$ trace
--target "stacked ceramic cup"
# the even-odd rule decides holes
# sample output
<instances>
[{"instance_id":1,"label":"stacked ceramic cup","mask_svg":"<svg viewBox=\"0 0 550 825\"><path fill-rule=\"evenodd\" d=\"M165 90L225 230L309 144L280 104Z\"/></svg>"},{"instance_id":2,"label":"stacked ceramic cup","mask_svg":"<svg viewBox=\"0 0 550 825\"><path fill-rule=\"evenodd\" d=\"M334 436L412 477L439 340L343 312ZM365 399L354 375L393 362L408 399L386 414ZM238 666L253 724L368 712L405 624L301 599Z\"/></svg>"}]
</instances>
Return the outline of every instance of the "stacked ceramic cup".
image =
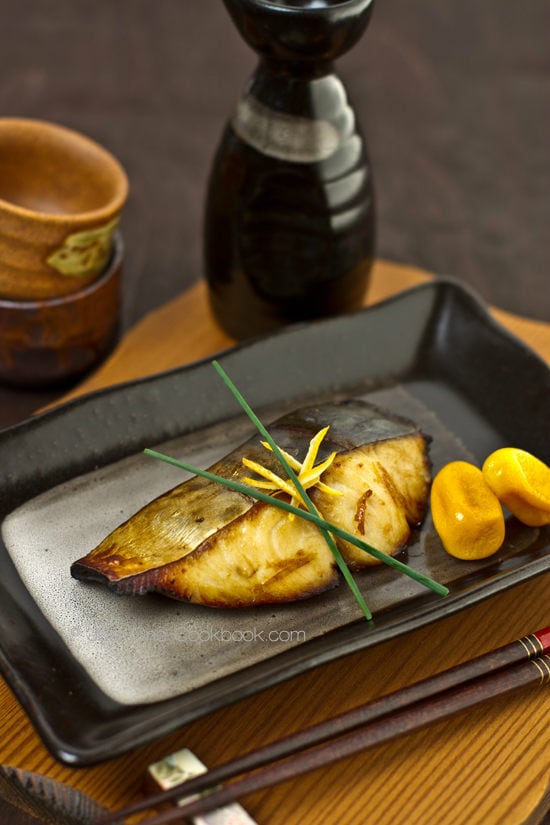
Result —
<instances>
[{"instance_id":1,"label":"stacked ceramic cup","mask_svg":"<svg viewBox=\"0 0 550 825\"><path fill-rule=\"evenodd\" d=\"M117 335L119 314L122 243L117 226L128 192L128 180L122 167L108 151L83 135L58 125L29 119L0 118L0 380L20 385L47 386L78 376L99 362L111 350Z\"/></svg>"}]
</instances>

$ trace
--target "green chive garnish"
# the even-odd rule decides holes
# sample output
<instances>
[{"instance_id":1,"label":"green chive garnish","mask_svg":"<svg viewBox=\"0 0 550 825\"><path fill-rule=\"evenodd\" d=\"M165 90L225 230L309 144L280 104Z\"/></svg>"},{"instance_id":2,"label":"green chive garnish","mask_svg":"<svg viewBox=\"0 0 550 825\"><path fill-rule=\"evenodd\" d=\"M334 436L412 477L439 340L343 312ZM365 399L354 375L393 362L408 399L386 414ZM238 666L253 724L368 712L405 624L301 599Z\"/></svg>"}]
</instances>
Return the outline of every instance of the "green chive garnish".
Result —
<instances>
[{"instance_id":1,"label":"green chive garnish","mask_svg":"<svg viewBox=\"0 0 550 825\"><path fill-rule=\"evenodd\" d=\"M318 512L295 472L278 446L266 428L224 370L215 359L212 364L243 410L269 445L296 489L310 514L318 517ZM322 534L329 547L344 578L360 607L367 621L372 620L372 614L365 601L345 561L332 536L325 527L320 527Z\"/></svg>"},{"instance_id":2,"label":"green chive garnish","mask_svg":"<svg viewBox=\"0 0 550 825\"><path fill-rule=\"evenodd\" d=\"M272 505L295 515L345 540L391 567L401 572L440 595L444 596L449 594L448 588L440 584L424 574L415 570L402 562L389 555L377 550L340 527L324 519L317 515L296 507L283 500L275 498L250 486L194 466L153 450L146 448L144 453L195 475L200 476L255 499Z\"/></svg>"},{"instance_id":3,"label":"green chive garnish","mask_svg":"<svg viewBox=\"0 0 550 825\"><path fill-rule=\"evenodd\" d=\"M323 519L319 514L303 486L282 452L261 421L217 361L213 361L213 366L245 412L268 443L302 498L308 509L304 510L246 484L220 476L150 449L145 449L145 453L195 475L203 477L256 500L262 501L315 524L321 531L332 553L345 580L358 603L366 619L372 621L372 615L347 565L335 543L333 536L341 538L416 581L443 596L449 593L448 588L385 553L380 551L334 524Z\"/></svg>"}]
</instances>

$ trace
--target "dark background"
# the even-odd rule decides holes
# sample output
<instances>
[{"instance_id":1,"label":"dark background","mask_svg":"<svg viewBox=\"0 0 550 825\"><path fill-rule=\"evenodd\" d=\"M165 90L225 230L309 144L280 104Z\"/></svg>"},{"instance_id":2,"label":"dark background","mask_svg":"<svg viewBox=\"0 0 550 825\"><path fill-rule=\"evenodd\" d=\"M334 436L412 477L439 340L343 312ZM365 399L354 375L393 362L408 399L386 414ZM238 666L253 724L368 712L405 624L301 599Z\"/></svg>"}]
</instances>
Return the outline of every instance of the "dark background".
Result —
<instances>
[{"instance_id":1,"label":"dark background","mask_svg":"<svg viewBox=\"0 0 550 825\"><path fill-rule=\"evenodd\" d=\"M485 299L508 310L550 321L550 2L544 0L377 0L370 28L362 41L337 66L350 94L368 141L376 184L379 220L377 252L382 257L417 265L438 274L455 276L474 287ZM125 329L149 310L169 300L202 276L201 230L203 201L209 166L225 122L256 64L255 56L238 36L221 0L0 0L0 114L48 119L82 131L109 148L127 168L132 190L122 223L126 246L123 325ZM41 392L0 389L0 427L19 420L61 391Z\"/></svg>"}]
</instances>

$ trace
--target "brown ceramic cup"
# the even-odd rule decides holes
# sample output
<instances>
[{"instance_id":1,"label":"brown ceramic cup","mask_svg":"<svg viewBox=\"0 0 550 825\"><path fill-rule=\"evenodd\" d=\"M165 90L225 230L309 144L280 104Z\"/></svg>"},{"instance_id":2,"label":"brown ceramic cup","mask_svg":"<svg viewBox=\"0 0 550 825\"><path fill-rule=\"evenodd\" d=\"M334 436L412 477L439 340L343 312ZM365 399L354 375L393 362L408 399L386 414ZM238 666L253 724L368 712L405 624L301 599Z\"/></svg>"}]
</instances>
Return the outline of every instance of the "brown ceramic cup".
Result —
<instances>
[{"instance_id":1,"label":"brown ceramic cup","mask_svg":"<svg viewBox=\"0 0 550 825\"><path fill-rule=\"evenodd\" d=\"M122 166L108 151L84 135L64 127L43 121L6 117L0 119L0 299L33 301L64 296L79 292L103 274L113 253L113 239L119 217L128 193L128 180Z\"/></svg>"},{"instance_id":2,"label":"brown ceramic cup","mask_svg":"<svg viewBox=\"0 0 550 825\"><path fill-rule=\"evenodd\" d=\"M114 239L114 249L104 272L91 283L72 293L54 298L30 301L0 298L0 382L16 386L41 387L56 385L82 376L109 354L117 340L120 314L120 287L123 258L123 242L118 232Z\"/></svg>"}]
</instances>

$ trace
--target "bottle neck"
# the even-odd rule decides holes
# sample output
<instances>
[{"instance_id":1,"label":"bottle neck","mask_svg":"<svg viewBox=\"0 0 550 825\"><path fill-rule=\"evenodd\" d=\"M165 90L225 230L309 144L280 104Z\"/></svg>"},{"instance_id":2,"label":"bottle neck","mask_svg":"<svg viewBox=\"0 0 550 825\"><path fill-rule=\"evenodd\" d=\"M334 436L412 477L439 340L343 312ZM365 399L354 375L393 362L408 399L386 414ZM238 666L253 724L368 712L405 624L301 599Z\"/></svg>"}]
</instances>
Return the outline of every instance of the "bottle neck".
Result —
<instances>
[{"instance_id":1,"label":"bottle neck","mask_svg":"<svg viewBox=\"0 0 550 825\"><path fill-rule=\"evenodd\" d=\"M288 63L280 60L262 59L250 80L246 93L246 97L252 97L261 104L281 112L304 117L319 117L319 108L323 109L323 101L333 97L335 88L341 90L342 83L334 73L332 63L305 62L297 68L296 62Z\"/></svg>"},{"instance_id":2,"label":"bottle neck","mask_svg":"<svg viewBox=\"0 0 550 825\"><path fill-rule=\"evenodd\" d=\"M275 82L278 80L287 83L290 79L305 82L317 79L333 73L334 69L333 61L329 59L324 60L318 59L304 59L300 60L294 59L285 60L284 58L267 56L269 57L261 57L255 76L264 76L271 79Z\"/></svg>"},{"instance_id":3,"label":"bottle neck","mask_svg":"<svg viewBox=\"0 0 550 825\"><path fill-rule=\"evenodd\" d=\"M361 141L358 134L354 112L349 104L344 86L336 74L326 74L320 77L288 77L279 73L272 75L263 71L262 64L253 76L245 94L238 104L231 120L232 129L242 141L257 150L260 154L290 163L321 163L332 157L342 142L357 141L360 149Z\"/></svg>"}]
</instances>

